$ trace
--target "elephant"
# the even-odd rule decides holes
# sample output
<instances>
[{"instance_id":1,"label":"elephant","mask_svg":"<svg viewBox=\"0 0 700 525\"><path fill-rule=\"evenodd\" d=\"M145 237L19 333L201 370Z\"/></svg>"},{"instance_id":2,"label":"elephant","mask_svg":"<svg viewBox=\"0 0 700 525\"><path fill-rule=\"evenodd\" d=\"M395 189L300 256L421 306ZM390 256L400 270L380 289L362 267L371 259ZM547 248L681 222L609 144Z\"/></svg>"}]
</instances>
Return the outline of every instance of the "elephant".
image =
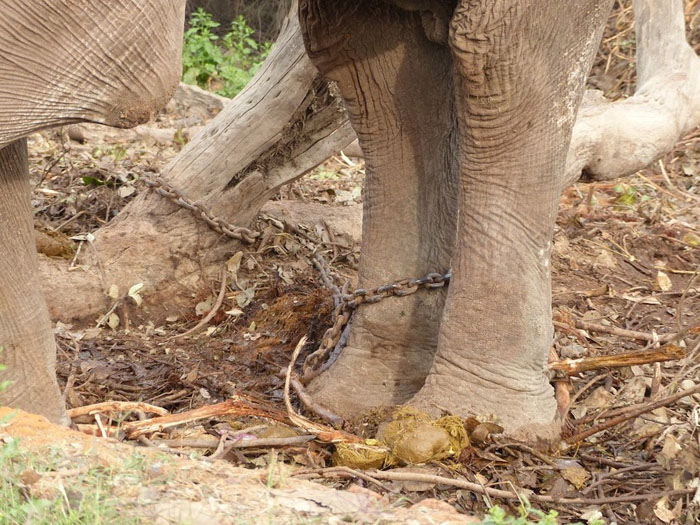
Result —
<instances>
[{"instance_id":1,"label":"elephant","mask_svg":"<svg viewBox=\"0 0 700 525\"><path fill-rule=\"evenodd\" d=\"M366 159L363 232L359 277L361 287L370 288L405 278L452 271L448 290L420 290L413 295L363 306L356 312L346 347L330 368L311 382L309 392L321 404L346 417L374 407L407 403L429 412L493 417L510 435L532 441L555 442L560 429L554 394L545 370L552 341L550 256L558 199L565 185L564 168L572 128L612 0L543 1L539 0L299 0L298 14L308 55L321 72L338 85ZM39 291L29 208L25 135L45 127L85 120L126 127L141 121L165 101L178 79L183 0L146 1L8 0L0 30L0 145L0 241L5 251L0 258L0 361L8 366L0 379L13 381L0 400L60 420L65 415L54 374L55 351L46 307Z\"/></svg>"},{"instance_id":2,"label":"elephant","mask_svg":"<svg viewBox=\"0 0 700 525\"><path fill-rule=\"evenodd\" d=\"M5 0L0 25L0 247L0 361L4 366L0 380L6 387L0 394L0 403L41 414L53 421L67 423L66 413L55 375L56 349L47 307L39 286L38 259L35 248L27 160L27 135L46 128L85 121L118 127L131 127L146 121L171 98L179 82L185 0Z\"/></svg>"},{"instance_id":3,"label":"elephant","mask_svg":"<svg viewBox=\"0 0 700 525\"><path fill-rule=\"evenodd\" d=\"M346 347L334 363L309 385L309 393L322 405L339 415L351 416L373 407L406 403L436 415L442 412L494 418L510 435L535 442L556 442L561 428L555 397L546 370L552 344L550 255L558 201L565 184L565 163L573 125L613 0L577 0L569 3L538 0L300 0L299 15L307 53L321 73L338 85L365 157L364 217L359 276L361 288L372 288L403 278L452 271L447 291L421 290L411 296L364 306L356 312Z\"/></svg>"}]
</instances>

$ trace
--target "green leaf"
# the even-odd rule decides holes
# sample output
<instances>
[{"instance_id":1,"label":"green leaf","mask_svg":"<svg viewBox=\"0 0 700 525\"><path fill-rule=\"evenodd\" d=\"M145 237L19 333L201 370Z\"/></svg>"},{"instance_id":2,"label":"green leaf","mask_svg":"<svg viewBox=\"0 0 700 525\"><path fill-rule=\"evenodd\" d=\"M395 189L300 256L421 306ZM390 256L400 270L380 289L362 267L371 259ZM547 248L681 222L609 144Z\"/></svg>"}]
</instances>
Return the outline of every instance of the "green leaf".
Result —
<instances>
[{"instance_id":1,"label":"green leaf","mask_svg":"<svg viewBox=\"0 0 700 525\"><path fill-rule=\"evenodd\" d=\"M91 176L83 176L82 179L85 185L92 186L104 186L105 182L95 177Z\"/></svg>"}]
</instances>

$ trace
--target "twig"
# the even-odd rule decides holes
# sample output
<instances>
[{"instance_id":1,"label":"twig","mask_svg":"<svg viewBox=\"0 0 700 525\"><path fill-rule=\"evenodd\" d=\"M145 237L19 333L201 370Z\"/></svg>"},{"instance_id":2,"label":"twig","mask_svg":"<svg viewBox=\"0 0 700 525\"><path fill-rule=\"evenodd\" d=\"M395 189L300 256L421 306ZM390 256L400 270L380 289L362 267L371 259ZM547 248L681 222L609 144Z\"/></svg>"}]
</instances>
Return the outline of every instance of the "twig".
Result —
<instances>
[{"instance_id":1,"label":"twig","mask_svg":"<svg viewBox=\"0 0 700 525\"><path fill-rule=\"evenodd\" d=\"M251 440L244 440L240 439L234 442L229 444L228 448L254 448L279 447L303 444L313 440L317 437L311 434L281 438L263 438Z\"/></svg>"},{"instance_id":2,"label":"twig","mask_svg":"<svg viewBox=\"0 0 700 525\"><path fill-rule=\"evenodd\" d=\"M215 304L205 317L200 320L195 326L183 333L171 337L168 340L178 339L192 334L197 332L209 322L215 316L222 304L225 296L227 281L226 273L227 271L225 265L221 271L221 284L219 293Z\"/></svg>"},{"instance_id":3,"label":"twig","mask_svg":"<svg viewBox=\"0 0 700 525\"><path fill-rule=\"evenodd\" d=\"M610 459L600 456L596 456L589 454L583 453L579 453L578 456L583 460L608 466L615 468L626 468L633 465L627 463L618 461Z\"/></svg>"},{"instance_id":4,"label":"twig","mask_svg":"<svg viewBox=\"0 0 700 525\"><path fill-rule=\"evenodd\" d=\"M308 476L315 477L349 477L361 479L368 482L376 485L387 492L398 493L401 491L389 487L377 479L363 472L352 469L348 467L339 466L337 467L333 467L318 469L313 469L296 472L292 475L295 477L304 477Z\"/></svg>"},{"instance_id":5,"label":"twig","mask_svg":"<svg viewBox=\"0 0 700 525\"><path fill-rule=\"evenodd\" d=\"M291 384L296 392L299 399L304 405L309 410L336 427L340 426L344 422L342 418L324 407L318 404L306 391L298 378L292 376L291 380Z\"/></svg>"},{"instance_id":6,"label":"twig","mask_svg":"<svg viewBox=\"0 0 700 525\"><path fill-rule=\"evenodd\" d=\"M544 454L541 453L529 446L523 443L517 442L507 442L494 439L495 443L486 450L487 452L494 448L500 447L515 448L527 453L539 459L551 467L558 469L560 469L553 460Z\"/></svg>"},{"instance_id":7,"label":"twig","mask_svg":"<svg viewBox=\"0 0 700 525\"><path fill-rule=\"evenodd\" d=\"M87 435L99 437L107 437L112 438L119 439L122 434L121 434L120 430L115 427L109 426L101 428L94 424L79 424L75 424L75 428L80 432Z\"/></svg>"},{"instance_id":8,"label":"twig","mask_svg":"<svg viewBox=\"0 0 700 525\"><path fill-rule=\"evenodd\" d=\"M599 474L598 480L585 487L582 491L583 495L590 493L594 488L598 487L611 478L612 478L624 473L643 470L659 470L663 468L662 466L656 463L643 463L622 468L617 470Z\"/></svg>"},{"instance_id":9,"label":"twig","mask_svg":"<svg viewBox=\"0 0 700 525\"><path fill-rule=\"evenodd\" d=\"M282 422L289 423L288 419L284 414L272 409L259 407L245 401L243 397L237 396L232 399L217 404L201 407L187 412L176 414L170 414L162 417L154 418L144 421L130 422L123 425L123 429L130 439L134 439L141 435L150 433L161 432L165 429L209 418L229 415L262 417Z\"/></svg>"},{"instance_id":10,"label":"twig","mask_svg":"<svg viewBox=\"0 0 700 525\"><path fill-rule=\"evenodd\" d=\"M574 336L590 351L591 349L590 344L586 336L574 327L569 324L568 323L554 320L552 322L554 327L567 332Z\"/></svg>"},{"instance_id":11,"label":"twig","mask_svg":"<svg viewBox=\"0 0 700 525\"><path fill-rule=\"evenodd\" d=\"M76 375L72 372L71 372L66 382L66 385L63 391L63 393L62 397L64 405L65 405L70 389L72 389L75 383ZM70 414L71 410L68 410L69 417L71 417Z\"/></svg>"},{"instance_id":12,"label":"twig","mask_svg":"<svg viewBox=\"0 0 700 525\"><path fill-rule=\"evenodd\" d=\"M234 440L228 439L225 448L260 448L286 446L302 444L315 439L315 436L310 434L283 438L234 439ZM221 440L216 439L184 440L178 439L171 440L151 440L155 446L165 446L175 448L191 448L212 449L217 447Z\"/></svg>"},{"instance_id":13,"label":"twig","mask_svg":"<svg viewBox=\"0 0 700 525\"><path fill-rule=\"evenodd\" d=\"M71 419L86 415L91 415L101 413L124 412L140 411L148 413L153 413L163 417L169 413L167 409L140 402L108 401L95 404L78 407L71 409L66 412Z\"/></svg>"},{"instance_id":14,"label":"twig","mask_svg":"<svg viewBox=\"0 0 700 525\"><path fill-rule=\"evenodd\" d=\"M595 434L624 422L628 420L661 407L670 405L683 398L700 392L700 384L696 386L673 395L656 401L633 406L622 409L627 412L613 418L611 414L607 416L612 418L607 421L576 434L566 439L567 443L575 443L583 440ZM597 417L606 417L602 414Z\"/></svg>"},{"instance_id":15,"label":"twig","mask_svg":"<svg viewBox=\"0 0 700 525\"><path fill-rule=\"evenodd\" d=\"M577 399L593 385L601 379L605 377L608 373L605 373L597 375L587 382L583 387L579 388L571 398L570 403L572 406L576 401Z\"/></svg>"},{"instance_id":16,"label":"twig","mask_svg":"<svg viewBox=\"0 0 700 525\"><path fill-rule=\"evenodd\" d=\"M653 333L649 333L625 329L613 326L597 325L599 324L590 323L577 319L575 322L576 328L584 330L610 334L632 339L643 340L649 342L665 344L676 339L681 334L666 334L660 335Z\"/></svg>"},{"instance_id":17,"label":"twig","mask_svg":"<svg viewBox=\"0 0 700 525\"><path fill-rule=\"evenodd\" d=\"M99 328L108 321L109 317L122 303L124 298L122 297L114 302L112 306L98 321L95 328Z\"/></svg>"},{"instance_id":18,"label":"twig","mask_svg":"<svg viewBox=\"0 0 700 525\"><path fill-rule=\"evenodd\" d=\"M227 435L223 432L219 439L215 450L209 457L205 458L207 462L208 461L213 461L221 457L225 456L225 447L227 439Z\"/></svg>"},{"instance_id":19,"label":"twig","mask_svg":"<svg viewBox=\"0 0 700 525\"><path fill-rule=\"evenodd\" d=\"M548 365L551 370L561 371L568 375L576 375L585 371L598 370L604 368L618 368L681 359L686 356L685 350L675 345L668 345L653 351L641 351L609 356L601 356L576 359L568 359L552 362Z\"/></svg>"},{"instance_id":20,"label":"twig","mask_svg":"<svg viewBox=\"0 0 700 525\"><path fill-rule=\"evenodd\" d=\"M284 400L288 418L295 425L310 433L315 434L318 439L325 442L362 442L360 438L351 434L320 425L313 422L297 413L292 406L290 398L290 386L294 367L299 355L307 340L307 336L303 336L299 341L292 355L285 375L284 394Z\"/></svg>"},{"instance_id":21,"label":"twig","mask_svg":"<svg viewBox=\"0 0 700 525\"><path fill-rule=\"evenodd\" d=\"M570 380L567 378L554 377L552 381L554 383L555 397L557 404L557 415L561 420L565 419L571 406L570 385ZM550 347L549 364L550 368L556 363L560 361L559 356L554 347Z\"/></svg>"},{"instance_id":22,"label":"twig","mask_svg":"<svg viewBox=\"0 0 700 525\"><path fill-rule=\"evenodd\" d=\"M166 452L171 454L183 456L189 456L189 452L175 449L168 447L164 447L158 446L146 437L146 436L142 435L137 438L137 441L145 446L152 448L156 448L158 450L162 452Z\"/></svg>"},{"instance_id":23,"label":"twig","mask_svg":"<svg viewBox=\"0 0 700 525\"><path fill-rule=\"evenodd\" d=\"M103 425L99 414L94 414L94 418L98 428L99 428L102 437L108 437L108 434Z\"/></svg>"},{"instance_id":24,"label":"twig","mask_svg":"<svg viewBox=\"0 0 700 525\"><path fill-rule=\"evenodd\" d=\"M445 485L468 490L491 497L512 500L520 500L520 496L514 492L483 486L479 484L460 479L449 478L435 475L418 473L383 471L367 471L362 473L378 480L403 481L411 481L429 483L437 485ZM635 494L614 497L598 498L561 498L550 496L533 494L528 496L529 500L535 502L576 505L600 505L608 503L620 503L652 500L667 496L695 494L695 489L681 489L657 493ZM352 472L336 471L337 475L346 475L350 477L356 476L358 472L347 469ZM291 476L308 474L315 471L299 471ZM325 469L320 469L319 473Z\"/></svg>"}]
</instances>

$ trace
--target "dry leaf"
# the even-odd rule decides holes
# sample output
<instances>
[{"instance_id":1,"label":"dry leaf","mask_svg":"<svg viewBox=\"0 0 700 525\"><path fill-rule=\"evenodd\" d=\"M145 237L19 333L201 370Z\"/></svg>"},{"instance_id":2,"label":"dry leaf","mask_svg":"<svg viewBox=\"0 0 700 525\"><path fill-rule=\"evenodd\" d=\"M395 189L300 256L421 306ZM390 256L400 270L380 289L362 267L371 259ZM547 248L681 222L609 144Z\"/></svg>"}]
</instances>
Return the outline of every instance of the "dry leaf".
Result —
<instances>
[{"instance_id":1,"label":"dry leaf","mask_svg":"<svg viewBox=\"0 0 700 525\"><path fill-rule=\"evenodd\" d=\"M141 306L143 300L140 294L140 292L144 286L143 283L137 283L130 287L127 295L133 299L137 306Z\"/></svg>"},{"instance_id":2,"label":"dry leaf","mask_svg":"<svg viewBox=\"0 0 700 525\"><path fill-rule=\"evenodd\" d=\"M204 316L207 312L211 311L215 302L215 298L211 296L205 300L198 303L195 307L195 311L198 316Z\"/></svg>"},{"instance_id":3,"label":"dry leaf","mask_svg":"<svg viewBox=\"0 0 700 525\"><path fill-rule=\"evenodd\" d=\"M121 198L125 198L133 194L136 190L137 189L133 186L129 185L125 186L121 186L118 190L118 193Z\"/></svg>"},{"instance_id":4,"label":"dry leaf","mask_svg":"<svg viewBox=\"0 0 700 525\"><path fill-rule=\"evenodd\" d=\"M120 322L119 316L115 313L111 313L108 318L107 322L108 326L114 330L119 326Z\"/></svg>"},{"instance_id":5,"label":"dry leaf","mask_svg":"<svg viewBox=\"0 0 700 525\"><path fill-rule=\"evenodd\" d=\"M671 281L668 275L662 271L658 271L656 279L657 283L659 287L662 291L666 292L671 290L673 286Z\"/></svg>"},{"instance_id":6,"label":"dry leaf","mask_svg":"<svg viewBox=\"0 0 700 525\"><path fill-rule=\"evenodd\" d=\"M662 451L656 456L656 461L666 469L669 469L673 460L681 450L681 446L672 434L666 434Z\"/></svg>"},{"instance_id":7,"label":"dry leaf","mask_svg":"<svg viewBox=\"0 0 700 525\"><path fill-rule=\"evenodd\" d=\"M658 519L665 523L669 523L680 518L683 503L680 498L673 508L669 508L669 499L666 495L657 502L654 508L654 513Z\"/></svg>"},{"instance_id":8,"label":"dry leaf","mask_svg":"<svg viewBox=\"0 0 700 525\"><path fill-rule=\"evenodd\" d=\"M239 271L243 255L243 251L239 251L230 258L227 263L227 269L232 275L234 281L236 281L238 271Z\"/></svg>"},{"instance_id":9,"label":"dry leaf","mask_svg":"<svg viewBox=\"0 0 700 525\"><path fill-rule=\"evenodd\" d=\"M690 233L687 233L683 236L682 241L686 243L691 245L700 247L700 236L692 232L688 232Z\"/></svg>"},{"instance_id":10,"label":"dry leaf","mask_svg":"<svg viewBox=\"0 0 700 525\"><path fill-rule=\"evenodd\" d=\"M255 288L248 288L236 294L236 301L238 305L241 309L246 307L252 301L255 296Z\"/></svg>"},{"instance_id":11,"label":"dry leaf","mask_svg":"<svg viewBox=\"0 0 700 525\"><path fill-rule=\"evenodd\" d=\"M576 488L580 490L586 483L590 477L589 471L580 466L572 466L574 467L567 468L561 471L561 474L563 478L573 484Z\"/></svg>"},{"instance_id":12,"label":"dry leaf","mask_svg":"<svg viewBox=\"0 0 700 525\"><path fill-rule=\"evenodd\" d=\"M602 409L607 407L613 400L614 396L603 387L602 386L595 389L582 403L582 405L588 408L598 409Z\"/></svg>"},{"instance_id":13,"label":"dry leaf","mask_svg":"<svg viewBox=\"0 0 700 525\"><path fill-rule=\"evenodd\" d=\"M116 300L119 298L119 290L117 285L116 284L112 284L109 289L109 290L108 294L111 299Z\"/></svg>"}]
</instances>

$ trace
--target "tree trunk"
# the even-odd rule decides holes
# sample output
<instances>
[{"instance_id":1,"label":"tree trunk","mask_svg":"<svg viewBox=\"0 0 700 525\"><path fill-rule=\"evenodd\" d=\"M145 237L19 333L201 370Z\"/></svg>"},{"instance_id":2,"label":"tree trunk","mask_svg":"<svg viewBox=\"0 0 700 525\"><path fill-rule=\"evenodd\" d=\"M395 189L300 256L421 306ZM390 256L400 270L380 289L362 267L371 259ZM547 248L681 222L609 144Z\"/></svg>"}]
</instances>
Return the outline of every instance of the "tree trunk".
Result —
<instances>
[{"instance_id":1,"label":"tree trunk","mask_svg":"<svg viewBox=\"0 0 700 525\"><path fill-rule=\"evenodd\" d=\"M294 180L327 159L356 139L334 86L322 79L305 53L294 3L273 52L248 86L192 140L164 171L161 176L190 199L202 204L215 215L237 225L248 225L255 219L264 203L277 193L281 186ZM83 251L79 271L69 271L63 261L42 259L42 267L48 300L53 317L66 320L84 319L104 312L112 303L106 292L116 283L122 296L133 284L144 283L145 307L134 312L134 316L157 320L192 307L192 298L208 279L217 275L220 262L240 249L239 243L228 238L224 240L189 212L174 205L158 194L145 191L110 224L96 232L94 242Z\"/></svg>"},{"instance_id":2,"label":"tree trunk","mask_svg":"<svg viewBox=\"0 0 700 525\"><path fill-rule=\"evenodd\" d=\"M332 86L322 80L304 50L294 3L272 54L248 87L201 132L166 169L162 176L191 199L199 202L232 224L246 226L255 218L263 204L285 184L291 182L353 141L355 137ZM213 233L203 222L160 196L149 192L140 196L110 224L95 233L95 242L82 253L80 271L69 271L63 261L42 259L41 266L50 310L54 319L83 319L103 313L112 303L105 292L115 283L123 295L133 284L144 283L145 306L134 314L156 320L193 306L192 297L208 279L216 277L218 265L239 248L239 243ZM567 185L579 180L603 180L631 174L668 152L682 136L700 123L700 61L685 39L682 0L635 0L639 85L634 97L614 103L603 100L597 92L589 92L577 117L567 159Z\"/></svg>"},{"instance_id":3,"label":"tree trunk","mask_svg":"<svg viewBox=\"0 0 700 525\"><path fill-rule=\"evenodd\" d=\"M585 180L607 180L631 174L645 167L670 151L682 137L700 124L700 60L686 40L683 0L634 0L636 26L638 86L634 96L616 103L607 102L598 94L590 92L579 113L573 134L567 161L567 182L572 183L581 177Z\"/></svg>"}]
</instances>

